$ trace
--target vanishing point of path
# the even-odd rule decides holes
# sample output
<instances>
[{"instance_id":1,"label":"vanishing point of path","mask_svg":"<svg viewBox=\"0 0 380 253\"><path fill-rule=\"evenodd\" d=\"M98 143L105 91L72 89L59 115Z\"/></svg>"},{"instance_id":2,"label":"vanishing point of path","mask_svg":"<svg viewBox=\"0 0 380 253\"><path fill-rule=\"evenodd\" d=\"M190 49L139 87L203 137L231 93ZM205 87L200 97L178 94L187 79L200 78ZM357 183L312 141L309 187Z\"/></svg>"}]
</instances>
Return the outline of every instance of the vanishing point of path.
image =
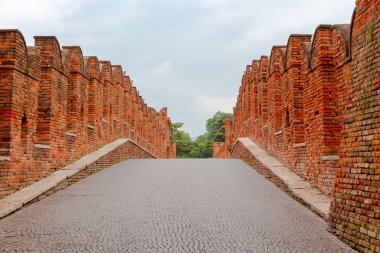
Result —
<instances>
[{"instance_id":1,"label":"vanishing point of path","mask_svg":"<svg viewBox=\"0 0 380 253\"><path fill-rule=\"evenodd\" d=\"M245 164L238 160L189 159L187 160L129 160L115 165L0 220L0 252L165 252L326 252L331 253L342 252L353 252L351 249L325 230L326 224L321 218L291 198Z\"/></svg>"}]
</instances>

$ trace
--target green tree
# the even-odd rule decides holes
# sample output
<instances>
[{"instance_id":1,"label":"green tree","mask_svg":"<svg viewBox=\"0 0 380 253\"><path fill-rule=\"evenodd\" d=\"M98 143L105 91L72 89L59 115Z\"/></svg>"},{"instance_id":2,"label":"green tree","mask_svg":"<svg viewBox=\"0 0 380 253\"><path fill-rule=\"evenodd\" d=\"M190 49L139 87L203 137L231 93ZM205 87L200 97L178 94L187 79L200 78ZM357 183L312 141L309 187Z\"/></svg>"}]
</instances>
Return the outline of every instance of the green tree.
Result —
<instances>
[{"instance_id":1,"label":"green tree","mask_svg":"<svg viewBox=\"0 0 380 253\"><path fill-rule=\"evenodd\" d=\"M206 125L207 132L202 135L198 136L195 141L191 141L190 135L186 132L179 129L185 124L178 122L172 123L170 128L171 132L171 141L176 142L177 144L177 158L207 158L212 157L213 153L213 146L212 148L214 142L224 142L225 138L225 128L224 121L228 116L232 121L232 114L218 111L213 117L207 120Z\"/></svg>"},{"instance_id":2,"label":"green tree","mask_svg":"<svg viewBox=\"0 0 380 253\"><path fill-rule=\"evenodd\" d=\"M180 128L185 124L183 123L178 122L176 123L172 123L170 129L171 133L170 138L172 142L176 142L177 146L177 158L185 158L190 157L190 153L193 145L189 134L188 133L184 131L179 129Z\"/></svg>"},{"instance_id":3,"label":"green tree","mask_svg":"<svg viewBox=\"0 0 380 253\"><path fill-rule=\"evenodd\" d=\"M217 111L219 112L215 113L213 117L207 120L206 124L206 128L208 132L210 135L210 140L213 142L224 142L225 140L225 118L230 118L231 122L233 119L233 115L234 114Z\"/></svg>"},{"instance_id":4,"label":"green tree","mask_svg":"<svg viewBox=\"0 0 380 253\"><path fill-rule=\"evenodd\" d=\"M191 157L198 158L207 158L212 157L213 150L212 149L212 141L210 140L209 133L207 132L197 138L194 142L194 146L192 151L191 153Z\"/></svg>"}]
</instances>

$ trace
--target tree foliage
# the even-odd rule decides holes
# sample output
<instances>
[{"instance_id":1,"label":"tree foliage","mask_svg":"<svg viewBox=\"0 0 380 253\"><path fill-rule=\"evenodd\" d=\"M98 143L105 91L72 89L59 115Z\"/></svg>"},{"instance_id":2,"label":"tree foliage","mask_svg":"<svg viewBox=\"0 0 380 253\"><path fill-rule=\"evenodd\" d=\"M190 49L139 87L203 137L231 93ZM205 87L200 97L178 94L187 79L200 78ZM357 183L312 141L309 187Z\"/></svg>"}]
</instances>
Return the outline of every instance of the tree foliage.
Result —
<instances>
[{"instance_id":1,"label":"tree foliage","mask_svg":"<svg viewBox=\"0 0 380 253\"><path fill-rule=\"evenodd\" d=\"M171 133L170 138L172 142L176 142L177 146L177 157L180 158L186 158L191 151L192 147L191 148L192 144L190 136L188 133L182 130L178 130L183 126L183 123L178 122L176 123L172 123L170 129Z\"/></svg>"},{"instance_id":2,"label":"tree foliage","mask_svg":"<svg viewBox=\"0 0 380 253\"><path fill-rule=\"evenodd\" d=\"M208 158L212 157L213 152L212 147L212 143L209 137L209 132L208 134L207 132L202 135L198 137L197 138L193 143L193 148L190 154L190 157L197 158Z\"/></svg>"},{"instance_id":3,"label":"tree foliage","mask_svg":"<svg viewBox=\"0 0 380 253\"><path fill-rule=\"evenodd\" d=\"M219 112L215 113L213 117L207 120L206 125L207 132L210 134L210 140L213 142L224 142L225 140L225 118L230 118L231 122L233 120L233 116L231 113L227 113L218 111Z\"/></svg>"},{"instance_id":4,"label":"tree foliage","mask_svg":"<svg viewBox=\"0 0 380 253\"><path fill-rule=\"evenodd\" d=\"M198 136L196 140L192 141L188 133L179 129L185 124L178 122L172 123L170 128L171 132L171 141L177 143L177 158L208 158L212 157L213 151L212 146L214 142L224 142L225 138L225 130L224 121L228 116L232 121L232 114L218 111L213 117L207 120L206 125L207 132L202 135Z\"/></svg>"}]
</instances>

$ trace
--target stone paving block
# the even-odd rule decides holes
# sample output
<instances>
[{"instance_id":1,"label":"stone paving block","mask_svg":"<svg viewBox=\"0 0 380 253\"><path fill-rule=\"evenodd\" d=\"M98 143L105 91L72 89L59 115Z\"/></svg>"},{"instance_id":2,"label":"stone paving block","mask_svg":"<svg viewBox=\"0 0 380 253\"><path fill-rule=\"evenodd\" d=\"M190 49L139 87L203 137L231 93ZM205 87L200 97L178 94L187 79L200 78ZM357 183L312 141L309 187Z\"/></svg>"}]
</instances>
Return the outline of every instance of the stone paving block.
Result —
<instances>
[{"instance_id":1,"label":"stone paving block","mask_svg":"<svg viewBox=\"0 0 380 253\"><path fill-rule=\"evenodd\" d=\"M196 159L148 160L130 160L116 164L105 170L75 184L53 195L23 209L0 221L0 248L5 252L131 252L155 252L159 253L176 252L227 252L245 253L249 252L268 253L300 252L305 253L347 253L355 252L325 229L326 223L317 215L290 197L240 160Z\"/></svg>"}]
</instances>

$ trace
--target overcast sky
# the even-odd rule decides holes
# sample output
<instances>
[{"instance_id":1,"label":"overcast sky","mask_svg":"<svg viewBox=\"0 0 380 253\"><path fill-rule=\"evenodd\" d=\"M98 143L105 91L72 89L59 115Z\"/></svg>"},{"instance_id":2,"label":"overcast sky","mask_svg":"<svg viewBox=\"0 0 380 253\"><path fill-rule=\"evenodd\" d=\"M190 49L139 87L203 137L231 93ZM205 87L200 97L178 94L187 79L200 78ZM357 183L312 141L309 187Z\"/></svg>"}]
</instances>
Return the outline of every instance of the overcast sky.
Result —
<instances>
[{"instance_id":1,"label":"overcast sky","mask_svg":"<svg viewBox=\"0 0 380 253\"><path fill-rule=\"evenodd\" d=\"M312 33L319 24L327 24L350 23L355 0L126 0L0 0L0 28L17 28L24 34L28 45L34 45L33 35L56 35L61 46L80 45L84 55L94 55L103 60L109 60L115 65L122 65L133 80L148 105L158 109L167 106L172 122L185 122L184 129L194 137L205 132L205 121L218 111L232 112L245 66L262 55L269 54L272 46L286 44L289 34Z\"/></svg>"}]
</instances>

